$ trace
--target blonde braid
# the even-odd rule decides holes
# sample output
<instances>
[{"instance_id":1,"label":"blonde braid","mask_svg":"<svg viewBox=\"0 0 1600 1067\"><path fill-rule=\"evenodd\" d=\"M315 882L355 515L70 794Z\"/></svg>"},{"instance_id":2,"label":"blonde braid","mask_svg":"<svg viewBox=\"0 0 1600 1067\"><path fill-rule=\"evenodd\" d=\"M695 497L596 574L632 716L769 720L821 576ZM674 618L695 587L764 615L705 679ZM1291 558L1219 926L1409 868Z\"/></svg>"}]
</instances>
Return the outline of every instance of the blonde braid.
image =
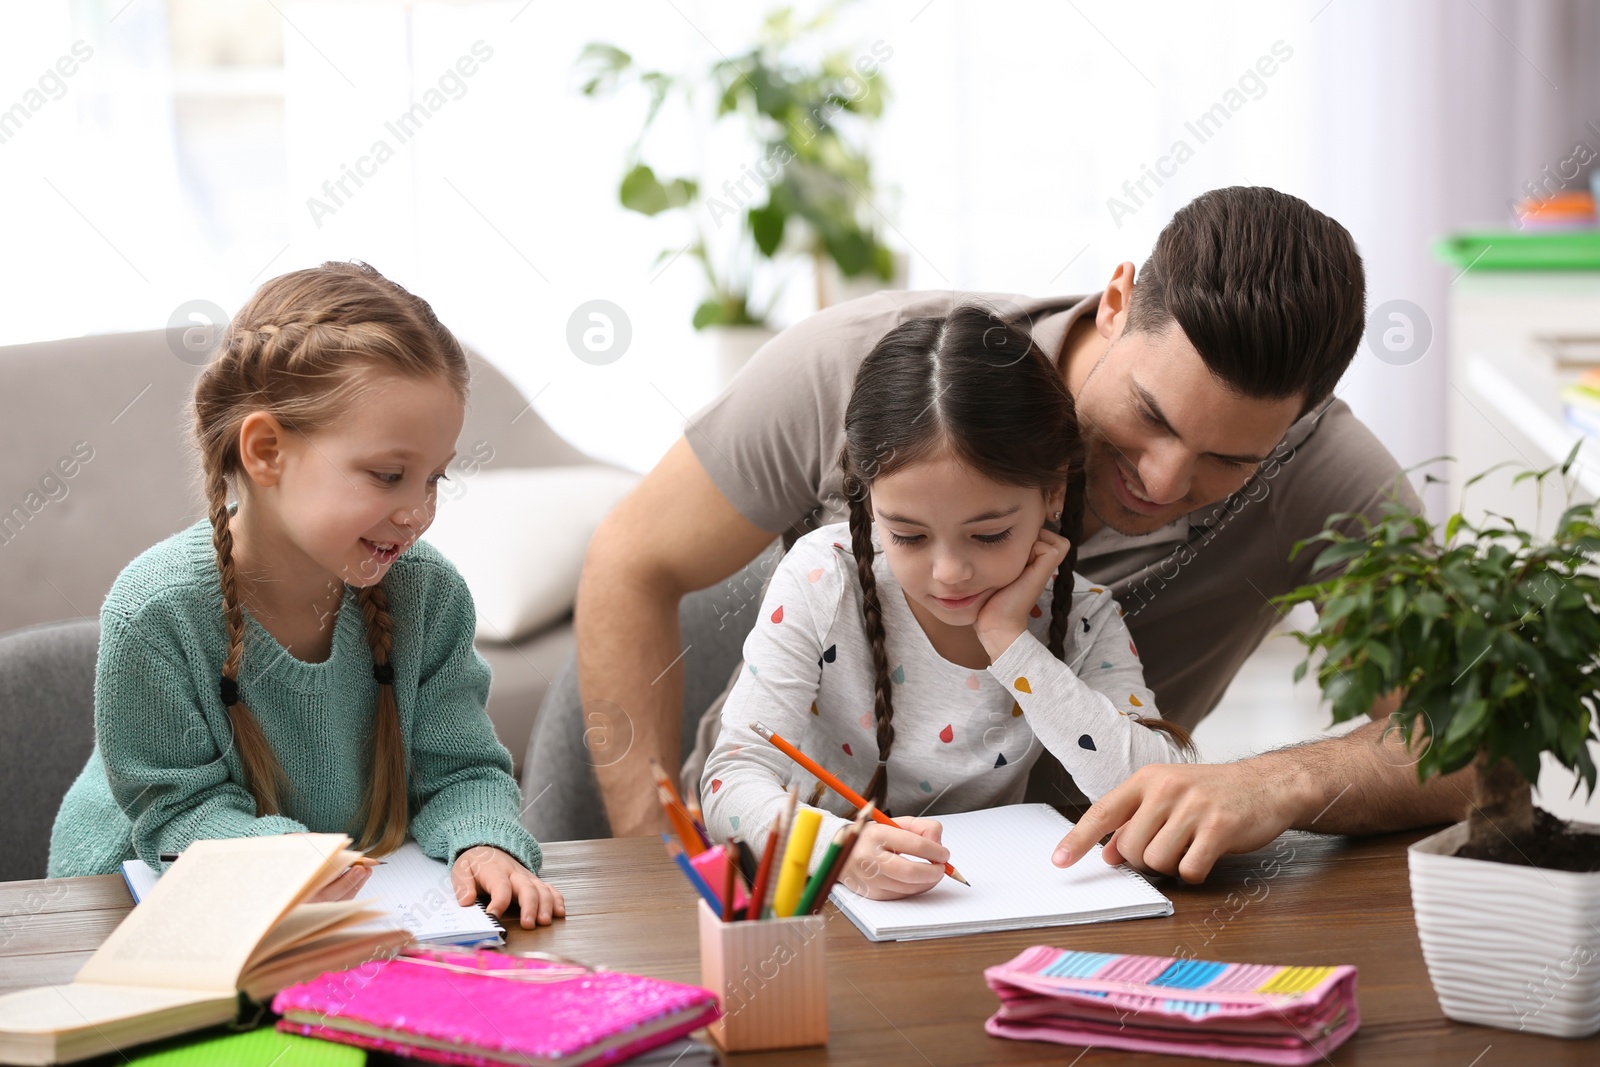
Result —
<instances>
[{"instance_id":1,"label":"blonde braid","mask_svg":"<svg viewBox=\"0 0 1600 1067\"><path fill-rule=\"evenodd\" d=\"M243 700L238 688L244 641L244 617L236 580L227 498L227 478L218 467L209 465L206 473L209 513L222 590L224 615L227 629L227 650L221 672L220 688L227 710L235 748L245 773L246 787L255 799L257 817L279 813L287 783L282 767L255 717Z\"/></svg>"},{"instance_id":2,"label":"blonde braid","mask_svg":"<svg viewBox=\"0 0 1600 1067\"><path fill-rule=\"evenodd\" d=\"M392 851L404 843L409 817L409 802L405 746L393 684L393 631L388 596L379 582L357 590L357 601L361 608L379 687L374 713L371 758L363 806L363 824L358 847L377 856Z\"/></svg>"}]
</instances>

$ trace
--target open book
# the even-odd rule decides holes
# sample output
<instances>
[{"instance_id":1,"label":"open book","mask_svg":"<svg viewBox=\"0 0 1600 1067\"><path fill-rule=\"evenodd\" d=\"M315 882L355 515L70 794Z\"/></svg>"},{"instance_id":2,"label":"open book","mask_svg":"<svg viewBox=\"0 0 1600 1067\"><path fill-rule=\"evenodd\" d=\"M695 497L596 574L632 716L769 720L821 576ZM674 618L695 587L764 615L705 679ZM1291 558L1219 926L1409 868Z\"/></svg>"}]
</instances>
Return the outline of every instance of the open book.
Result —
<instances>
[{"instance_id":1,"label":"open book","mask_svg":"<svg viewBox=\"0 0 1600 1067\"><path fill-rule=\"evenodd\" d=\"M410 840L384 858L382 865L373 868L357 897L374 902L394 924L403 926L420 946L474 945L503 940L503 929L477 902L463 908L457 902L451 879L451 866L427 856L415 841ZM135 859L122 863L123 876L136 903L144 899L157 883L157 873L141 860Z\"/></svg>"},{"instance_id":2,"label":"open book","mask_svg":"<svg viewBox=\"0 0 1600 1067\"><path fill-rule=\"evenodd\" d=\"M409 940L409 934L392 923L372 923L385 914L364 901L304 902L360 857L343 834L290 834L281 836L202 841L192 844L83 966L70 985L40 987L0 996L0 1062L23 1064L69 1062L235 1019L239 992L261 1002L283 987L333 969L347 968L378 955L388 955Z\"/></svg>"},{"instance_id":3,"label":"open book","mask_svg":"<svg viewBox=\"0 0 1600 1067\"><path fill-rule=\"evenodd\" d=\"M973 884L967 887L948 877L923 895L897 900L869 900L837 884L830 898L870 941L925 939L966 934L1172 915L1173 904L1130 867L1105 865L1098 845L1069 869L1056 868L1049 860L1056 846L1074 824L1046 804L1024 804L940 816L942 839L956 865Z\"/></svg>"}]
</instances>

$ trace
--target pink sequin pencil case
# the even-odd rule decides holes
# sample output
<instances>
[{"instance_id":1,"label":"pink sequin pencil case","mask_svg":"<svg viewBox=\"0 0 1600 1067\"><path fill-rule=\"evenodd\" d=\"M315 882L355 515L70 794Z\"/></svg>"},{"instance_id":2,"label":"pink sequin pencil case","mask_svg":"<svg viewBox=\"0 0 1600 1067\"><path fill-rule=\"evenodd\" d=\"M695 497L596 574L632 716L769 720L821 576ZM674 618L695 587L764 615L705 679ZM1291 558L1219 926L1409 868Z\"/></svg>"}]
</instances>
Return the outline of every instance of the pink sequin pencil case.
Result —
<instances>
[{"instance_id":1,"label":"pink sequin pencil case","mask_svg":"<svg viewBox=\"0 0 1600 1067\"><path fill-rule=\"evenodd\" d=\"M1351 1036L1359 1026L1354 966L1279 966L1075 951L1040 946L1028 949L1007 963L986 969L984 978L1002 1002L999 1011L986 1022L986 1030L994 1036L1281 1065L1317 1063Z\"/></svg>"},{"instance_id":2,"label":"pink sequin pencil case","mask_svg":"<svg viewBox=\"0 0 1600 1067\"><path fill-rule=\"evenodd\" d=\"M716 995L699 987L584 967L480 951L410 954L328 974L279 992L272 1002L280 1030L432 1062L480 1067L504 1064L579 1067L617 1063L679 1038L719 1017Z\"/></svg>"}]
</instances>

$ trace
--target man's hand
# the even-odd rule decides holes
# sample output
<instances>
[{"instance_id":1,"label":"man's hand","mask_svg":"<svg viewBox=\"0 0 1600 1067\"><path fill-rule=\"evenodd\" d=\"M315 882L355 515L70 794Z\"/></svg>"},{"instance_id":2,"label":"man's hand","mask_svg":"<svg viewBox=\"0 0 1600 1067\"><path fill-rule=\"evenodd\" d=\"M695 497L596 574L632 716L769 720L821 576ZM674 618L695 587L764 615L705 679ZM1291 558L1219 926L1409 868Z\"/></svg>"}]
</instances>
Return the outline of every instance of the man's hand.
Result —
<instances>
[{"instance_id":1,"label":"man's hand","mask_svg":"<svg viewBox=\"0 0 1600 1067\"><path fill-rule=\"evenodd\" d=\"M1128 863L1147 870L1178 875L1191 884L1205 880L1219 856L1258 850L1301 820L1310 796L1301 775L1288 773L1261 758L1229 764L1157 764L1144 766L1094 804L1059 844L1051 861L1064 868L1082 858L1106 833L1115 833L1101 853L1108 864Z\"/></svg>"},{"instance_id":2,"label":"man's hand","mask_svg":"<svg viewBox=\"0 0 1600 1067\"><path fill-rule=\"evenodd\" d=\"M869 820L840 874L839 882L853 892L870 899L895 899L918 895L934 887L945 877L943 866L949 859L949 852L940 842L942 826L937 820L912 817L900 817L893 828Z\"/></svg>"},{"instance_id":3,"label":"man's hand","mask_svg":"<svg viewBox=\"0 0 1600 1067\"><path fill-rule=\"evenodd\" d=\"M998 659L1027 628L1030 610L1036 606L1046 584L1065 558L1072 542L1049 529L1041 529L1031 550L1029 560L1021 574L1008 585L994 592L980 608L973 627L991 661Z\"/></svg>"},{"instance_id":4,"label":"man's hand","mask_svg":"<svg viewBox=\"0 0 1600 1067\"><path fill-rule=\"evenodd\" d=\"M1221 855L1254 851L1291 827L1330 834L1373 834L1452 822L1463 818L1476 781L1470 768L1420 784L1415 771L1416 755L1405 747L1397 730L1384 736L1388 713L1398 704L1398 696L1390 694L1374 704L1372 721L1346 734L1226 764L1149 765L1140 769L1093 805L1058 847L1052 861L1063 867L1077 861L1106 833L1115 833L1102 852L1108 863L1128 862L1149 870L1178 875L1190 883L1202 882Z\"/></svg>"},{"instance_id":5,"label":"man's hand","mask_svg":"<svg viewBox=\"0 0 1600 1067\"><path fill-rule=\"evenodd\" d=\"M451 869L452 884L459 904L464 907L472 905L481 890L491 897L486 909L491 918L499 918L514 899L518 903L521 927L530 929L537 925L551 925L554 917L565 917L564 899L561 893L535 876L514 857L500 849L485 845L465 849L457 857Z\"/></svg>"}]
</instances>

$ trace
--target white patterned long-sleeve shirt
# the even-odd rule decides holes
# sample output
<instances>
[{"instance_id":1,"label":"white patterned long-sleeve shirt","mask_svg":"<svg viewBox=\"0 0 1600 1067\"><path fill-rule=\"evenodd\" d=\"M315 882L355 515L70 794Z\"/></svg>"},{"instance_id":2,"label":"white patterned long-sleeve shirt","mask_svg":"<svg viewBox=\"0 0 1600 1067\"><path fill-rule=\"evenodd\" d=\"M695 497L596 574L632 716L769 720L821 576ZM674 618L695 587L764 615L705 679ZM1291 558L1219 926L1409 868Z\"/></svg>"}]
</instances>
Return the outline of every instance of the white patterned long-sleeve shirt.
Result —
<instances>
[{"instance_id":1,"label":"white patterned long-sleeve shirt","mask_svg":"<svg viewBox=\"0 0 1600 1067\"><path fill-rule=\"evenodd\" d=\"M887 809L896 816L962 811L1020 802L1042 745L1055 755L1086 795L1096 800L1144 764L1184 761L1185 753L1171 736L1137 721L1159 716L1131 639L1110 591L1077 576L1070 610L1068 662L1055 658L1046 647L1053 585L1047 585L1023 634L985 670L965 667L941 658L914 617L885 559L875 531L874 573L882 610L892 685L895 739L887 762ZM790 784L799 783L801 802L812 801L818 781L750 728L755 720L781 735L858 792L863 793L877 766L873 663L861 610L861 591L847 524L820 528L796 542L775 570L754 629L744 645L744 668L723 706L721 733L705 768L700 791L709 833L718 841L733 833L758 841L781 810ZM813 805L824 813L816 856L853 809L830 790L823 789Z\"/></svg>"}]
</instances>

